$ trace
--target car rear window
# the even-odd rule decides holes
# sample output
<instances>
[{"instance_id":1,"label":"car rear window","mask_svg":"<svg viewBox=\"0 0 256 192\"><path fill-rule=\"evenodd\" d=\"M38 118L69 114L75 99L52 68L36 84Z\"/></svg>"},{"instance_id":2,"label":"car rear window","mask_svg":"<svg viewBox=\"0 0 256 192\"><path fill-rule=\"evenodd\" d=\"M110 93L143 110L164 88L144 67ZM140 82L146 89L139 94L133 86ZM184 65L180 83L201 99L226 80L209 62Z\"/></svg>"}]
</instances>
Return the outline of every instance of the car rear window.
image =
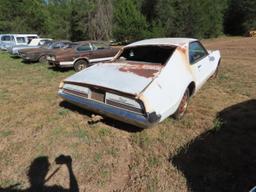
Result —
<instances>
[{"instance_id":1,"label":"car rear window","mask_svg":"<svg viewBox=\"0 0 256 192\"><path fill-rule=\"evenodd\" d=\"M77 48L77 51L90 51L91 49L91 48L89 44L83 44L85 45L81 45L81 46Z\"/></svg>"},{"instance_id":2,"label":"car rear window","mask_svg":"<svg viewBox=\"0 0 256 192\"><path fill-rule=\"evenodd\" d=\"M120 55L119 59L124 59L130 61L135 61L151 63L155 63L164 65L171 56L176 48L177 47L167 46L139 46L135 47L131 47L125 48L121 55Z\"/></svg>"},{"instance_id":3,"label":"car rear window","mask_svg":"<svg viewBox=\"0 0 256 192\"><path fill-rule=\"evenodd\" d=\"M106 49L110 47L109 46L103 43L92 43L92 46L94 50Z\"/></svg>"}]
</instances>

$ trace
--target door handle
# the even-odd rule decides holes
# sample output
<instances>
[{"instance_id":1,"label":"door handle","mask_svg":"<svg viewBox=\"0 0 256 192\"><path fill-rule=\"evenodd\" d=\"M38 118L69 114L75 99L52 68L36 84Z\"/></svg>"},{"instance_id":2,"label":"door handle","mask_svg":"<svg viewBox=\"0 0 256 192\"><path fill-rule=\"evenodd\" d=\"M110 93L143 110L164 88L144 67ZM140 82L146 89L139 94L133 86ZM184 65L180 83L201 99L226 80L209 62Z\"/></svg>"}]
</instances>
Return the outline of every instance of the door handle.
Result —
<instances>
[{"instance_id":1,"label":"door handle","mask_svg":"<svg viewBox=\"0 0 256 192\"><path fill-rule=\"evenodd\" d=\"M198 69L202 67L202 65L198 65Z\"/></svg>"}]
</instances>

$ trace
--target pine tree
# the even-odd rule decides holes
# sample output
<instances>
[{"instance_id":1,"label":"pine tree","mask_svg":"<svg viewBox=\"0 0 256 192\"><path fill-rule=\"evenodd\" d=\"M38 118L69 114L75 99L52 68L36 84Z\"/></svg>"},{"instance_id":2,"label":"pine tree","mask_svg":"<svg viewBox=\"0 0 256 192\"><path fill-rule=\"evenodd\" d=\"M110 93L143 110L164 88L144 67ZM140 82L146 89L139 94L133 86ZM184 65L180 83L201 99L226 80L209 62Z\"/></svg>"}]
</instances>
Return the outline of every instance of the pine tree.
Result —
<instances>
[{"instance_id":1,"label":"pine tree","mask_svg":"<svg viewBox=\"0 0 256 192\"><path fill-rule=\"evenodd\" d=\"M147 27L146 19L145 18L140 12L137 5L131 0L116 0L114 6L114 30L113 28L114 37L118 40L124 41L124 40L128 41L132 41L136 40L141 39L143 38Z\"/></svg>"}]
</instances>

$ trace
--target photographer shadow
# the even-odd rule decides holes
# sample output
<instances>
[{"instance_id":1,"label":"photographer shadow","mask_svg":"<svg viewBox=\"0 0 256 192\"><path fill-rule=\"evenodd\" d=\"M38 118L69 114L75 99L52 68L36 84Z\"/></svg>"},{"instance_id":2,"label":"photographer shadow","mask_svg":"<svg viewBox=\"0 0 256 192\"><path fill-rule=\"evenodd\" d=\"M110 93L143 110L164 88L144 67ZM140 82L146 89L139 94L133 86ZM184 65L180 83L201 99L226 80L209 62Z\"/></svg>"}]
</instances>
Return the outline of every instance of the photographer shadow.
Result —
<instances>
[{"instance_id":1,"label":"photographer shadow","mask_svg":"<svg viewBox=\"0 0 256 192\"><path fill-rule=\"evenodd\" d=\"M0 192L79 192L79 189L77 181L72 168L72 157L68 156L61 155L55 159L55 163L60 166L50 175L46 178L47 175L50 169L50 164L47 156L42 156L35 159L34 159L29 168L27 175L30 185L30 187L26 189L18 189L19 185L20 184L17 184L10 186L6 188L1 188L0 186ZM69 173L69 178L70 180L69 185L69 189L66 189L61 186L58 185L48 186L46 184L59 170L61 165L65 165L66 166Z\"/></svg>"}]
</instances>

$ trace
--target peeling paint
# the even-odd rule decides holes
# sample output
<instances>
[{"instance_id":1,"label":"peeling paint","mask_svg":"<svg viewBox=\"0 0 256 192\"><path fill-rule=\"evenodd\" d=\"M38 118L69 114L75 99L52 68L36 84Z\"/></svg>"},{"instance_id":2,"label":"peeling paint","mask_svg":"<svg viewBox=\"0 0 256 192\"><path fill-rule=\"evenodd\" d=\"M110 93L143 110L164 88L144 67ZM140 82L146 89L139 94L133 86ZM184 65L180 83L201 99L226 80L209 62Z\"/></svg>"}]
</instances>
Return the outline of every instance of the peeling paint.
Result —
<instances>
[{"instance_id":1,"label":"peeling paint","mask_svg":"<svg viewBox=\"0 0 256 192\"><path fill-rule=\"evenodd\" d=\"M136 75L144 77L149 78L156 76L162 68L164 66L158 65L143 65L140 64L136 65L126 65L120 68L119 67L119 71L126 72L128 72L136 74Z\"/></svg>"}]
</instances>

